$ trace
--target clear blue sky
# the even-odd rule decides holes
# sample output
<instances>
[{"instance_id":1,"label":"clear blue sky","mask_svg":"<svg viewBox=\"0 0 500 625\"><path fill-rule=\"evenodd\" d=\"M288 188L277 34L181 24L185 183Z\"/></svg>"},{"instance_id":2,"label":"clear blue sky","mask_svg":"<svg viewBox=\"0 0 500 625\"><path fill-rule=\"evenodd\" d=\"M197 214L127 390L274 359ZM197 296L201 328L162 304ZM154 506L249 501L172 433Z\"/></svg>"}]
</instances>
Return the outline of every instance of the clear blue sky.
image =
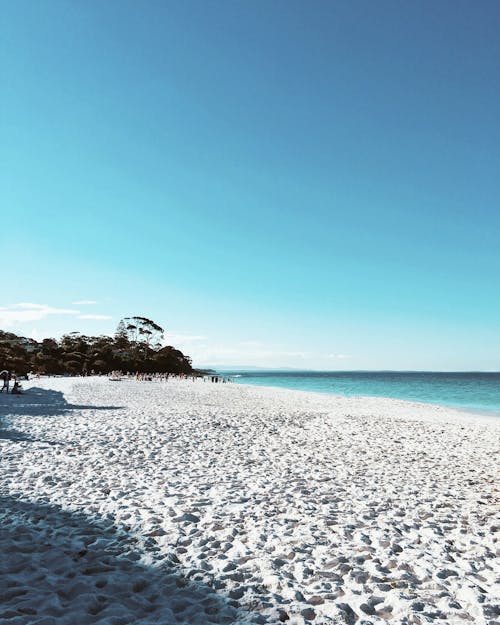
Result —
<instances>
[{"instance_id":1,"label":"clear blue sky","mask_svg":"<svg viewBox=\"0 0 500 625\"><path fill-rule=\"evenodd\" d=\"M63 332L112 333L122 315L147 315L168 329L167 340L193 356L195 364L241 364L329 369L500 369L500 3L496 1L444 0L439 2L247 0L112 1L1 1L0 193L3 213L0 240L4 278L0 300L0 327L37 337L60 336Z\"/></svg>"}]
</instances>

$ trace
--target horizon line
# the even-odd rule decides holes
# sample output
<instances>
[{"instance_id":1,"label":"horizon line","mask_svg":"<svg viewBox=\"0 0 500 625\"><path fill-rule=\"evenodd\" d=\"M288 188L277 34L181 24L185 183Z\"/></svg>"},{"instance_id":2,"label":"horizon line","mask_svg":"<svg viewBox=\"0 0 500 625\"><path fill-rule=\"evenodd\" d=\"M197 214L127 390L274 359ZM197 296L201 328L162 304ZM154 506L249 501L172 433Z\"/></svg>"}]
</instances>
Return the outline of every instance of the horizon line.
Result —
<instances>
[{"instance_id":1,"label":"horizon line","mask_svg":"<svg viewBox=\"0 0 500 625\"><path fill-rule=\"evenodd\" d=\"M295 373L306 372L337 373L500 373L500 370L466 369L452 369L448 370L430 369L305 369L288 367L284 367L246 366L236 366L226 365L212 366L208 365L200 366L195 365L194 368L205 369L224 369L239 372L253 372L258 371L286 373L295 372Z\"/></svg>"}]
</instances>

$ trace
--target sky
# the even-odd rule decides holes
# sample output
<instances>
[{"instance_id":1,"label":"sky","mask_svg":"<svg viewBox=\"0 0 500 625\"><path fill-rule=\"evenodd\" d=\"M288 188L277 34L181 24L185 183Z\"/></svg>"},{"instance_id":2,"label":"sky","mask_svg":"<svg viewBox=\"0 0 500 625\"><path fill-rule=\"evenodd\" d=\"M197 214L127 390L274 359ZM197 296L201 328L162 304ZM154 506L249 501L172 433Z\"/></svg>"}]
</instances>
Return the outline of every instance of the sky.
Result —
<instances>
[{"instance_id":1,"label":"sky","mask_svg":"<svg viewBox=\"0 0 500 625\"><path fill-rule=\"evenodd\" d=\"M3 282L0 297L0 328L39 339L75 331L93 335L112 334L122 316L148 316L166 329L166 341L192 357L195 366L253 366L307 369L500 370L500 4L495 0L352 1L240 0L105 0L0 0L0 199L3 214L0 236Z\"/></svg>"}]
</instances>

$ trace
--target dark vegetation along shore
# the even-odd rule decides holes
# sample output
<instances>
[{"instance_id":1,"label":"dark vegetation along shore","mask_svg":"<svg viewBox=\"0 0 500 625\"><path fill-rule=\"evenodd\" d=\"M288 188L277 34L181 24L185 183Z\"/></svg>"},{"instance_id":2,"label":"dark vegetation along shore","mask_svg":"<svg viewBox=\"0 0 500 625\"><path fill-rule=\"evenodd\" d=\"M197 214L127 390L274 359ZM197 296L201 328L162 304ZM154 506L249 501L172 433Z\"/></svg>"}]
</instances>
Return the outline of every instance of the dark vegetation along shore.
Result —
<instances>
[{"instance_id":1,"label":"dark vegetation along shore","mask_svg":"<svg viewBox=\"0 0 500 625\"><path fill-rule=\"evenodd\" d=\"M172 346L163 346L164 330L154 322L144 317L129 317L121 320L114 336L87 336L74 332L62 336L60 340L49 338L38 341L0 330L0 368L23 375L29 372L52 375L80 375L106 373L115 370L152 373L157 372L182 373L192 373L191 359Z\"/></svg>"}]
</instances>

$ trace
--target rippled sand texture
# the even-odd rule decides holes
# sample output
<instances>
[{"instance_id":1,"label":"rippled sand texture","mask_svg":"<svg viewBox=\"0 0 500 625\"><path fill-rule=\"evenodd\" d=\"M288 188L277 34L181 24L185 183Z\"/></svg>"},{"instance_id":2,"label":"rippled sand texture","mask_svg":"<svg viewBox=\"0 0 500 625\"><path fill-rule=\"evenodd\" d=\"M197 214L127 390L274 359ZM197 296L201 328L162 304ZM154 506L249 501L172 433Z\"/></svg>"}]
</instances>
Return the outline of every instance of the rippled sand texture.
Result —
<instances>
[{"instance_id":1,"label":"rippled sand texture","mask_svg":"<svg viewBox=\"0 0 500 625\"><path fill-rule=\"evenodd\" d=\"M35 382L22 397L0 397L1 504L0 509L0 623L58 625L157 623L348 623L459 623L490 624L499 620L495 565L498 531L498 422L464 415L448 409L383 399L350 399L283 390L185 381L143 382L96 379L49 379Z\"/></svg>"}]
</instances>

